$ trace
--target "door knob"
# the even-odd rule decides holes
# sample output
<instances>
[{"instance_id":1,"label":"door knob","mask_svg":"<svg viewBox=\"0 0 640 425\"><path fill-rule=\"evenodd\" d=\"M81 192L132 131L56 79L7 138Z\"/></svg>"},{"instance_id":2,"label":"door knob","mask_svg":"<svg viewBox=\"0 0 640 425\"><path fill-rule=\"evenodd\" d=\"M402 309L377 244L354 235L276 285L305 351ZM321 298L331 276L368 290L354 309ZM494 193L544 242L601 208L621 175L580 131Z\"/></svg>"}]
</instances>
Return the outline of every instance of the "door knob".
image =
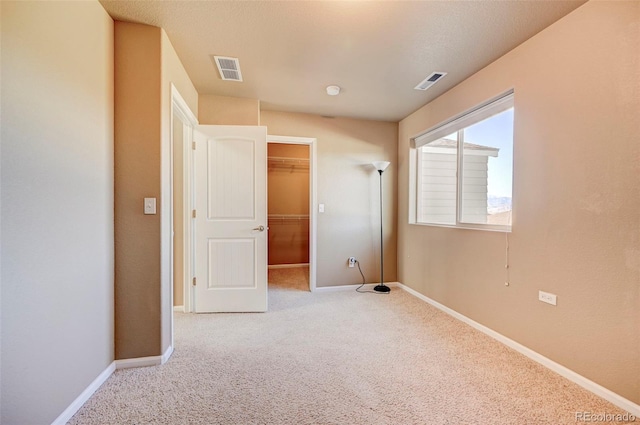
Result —
<instances>
[{"instance_id":1,"label":"door knob","mask_svg":"<svg viewBox=\"0 0 640 425\"><path fill-rule=\"evenodd\" d=\"M261 225L257 227L252 230L256 230L261 232L265 230L265 227L262 225Z\"/></svg>"}]
</instances>

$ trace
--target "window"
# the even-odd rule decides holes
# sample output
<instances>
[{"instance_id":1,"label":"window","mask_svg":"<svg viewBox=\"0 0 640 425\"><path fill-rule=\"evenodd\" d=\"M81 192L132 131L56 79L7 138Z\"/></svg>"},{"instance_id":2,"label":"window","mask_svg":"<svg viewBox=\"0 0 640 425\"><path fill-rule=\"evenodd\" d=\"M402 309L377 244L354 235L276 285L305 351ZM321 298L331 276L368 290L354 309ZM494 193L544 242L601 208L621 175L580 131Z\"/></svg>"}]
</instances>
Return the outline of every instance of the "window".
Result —
<instances>
[{"instance_id":1,"label":"window","mask_svg":"<svg viewBox=\"0 0 640 425\"><path fill-rule=\"evenodd\" d=\"M511 91L464 114L437 126L414 138L417 162L416 170L415 223L506 231L511 229L513 160L513 91Z\"/></svg>"}]
</instances>

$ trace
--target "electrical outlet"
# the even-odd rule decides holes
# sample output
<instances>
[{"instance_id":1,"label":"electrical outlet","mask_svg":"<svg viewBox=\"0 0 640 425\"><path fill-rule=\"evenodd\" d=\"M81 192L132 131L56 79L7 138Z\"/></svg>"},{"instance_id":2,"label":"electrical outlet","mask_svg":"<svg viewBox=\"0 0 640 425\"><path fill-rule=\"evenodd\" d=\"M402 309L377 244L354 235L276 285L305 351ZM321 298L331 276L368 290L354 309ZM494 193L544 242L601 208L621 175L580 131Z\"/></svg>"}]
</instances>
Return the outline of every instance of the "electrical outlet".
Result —
<instances>
[{"instance_id":1,"label":"electrical outlet","mask_svg":"<svg viewBox=\"0 0 640 425\"><path fill-rule=\"evenodd\" d=\"M539 291L539 301L547 303L556 306L557 304L557 296L554 294L548 293L543 291Z\"/></svg>"},{"instance_id":2,"label":"electrical outlet","mask_svg":"<svg viewBox=\"0 0 640 425\"><path fill-rule=\"evenodd\" d=\"M349 257L348 262L348 266L351 268L355 267L356 259L355 257Z\"/></svg>"}]
</instances>

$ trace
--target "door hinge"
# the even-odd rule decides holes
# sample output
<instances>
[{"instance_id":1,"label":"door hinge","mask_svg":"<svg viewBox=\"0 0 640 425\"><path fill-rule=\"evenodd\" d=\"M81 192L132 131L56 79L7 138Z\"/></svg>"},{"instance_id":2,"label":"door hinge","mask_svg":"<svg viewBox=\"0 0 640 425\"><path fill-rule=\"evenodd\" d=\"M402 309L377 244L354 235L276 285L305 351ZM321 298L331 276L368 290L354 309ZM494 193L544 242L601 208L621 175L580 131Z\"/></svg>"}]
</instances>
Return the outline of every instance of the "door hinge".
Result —
<instances>
[{"instance_id":1,"label":"door hinge","mask_svg":"<svg viewBox=\"0 0 640 425\"><path fill-rule=\"evenodd\" d=\"M192 218L196 218L196 210L194 210L196 209L192 210Z\"/></svg>"},{"instance_id":2,"label":"door hinge","mask_svg":"<svg viewBox=\"0 0 640 425\"><path fill-rule=\"evenodd\" d=\"M192 141L192 150L196 150L196 142L194 141Z\"/></svg>"},{"instance_id":3,"label":"door hinge","mask_svg":"<svg viewBox=\"0 0 640 425\"><path fill-rule=\"evenodd\" d=\"M196 277L193 277L192 281L192 285L195 286L196 286Z\"/></svg>"}]
</instances>

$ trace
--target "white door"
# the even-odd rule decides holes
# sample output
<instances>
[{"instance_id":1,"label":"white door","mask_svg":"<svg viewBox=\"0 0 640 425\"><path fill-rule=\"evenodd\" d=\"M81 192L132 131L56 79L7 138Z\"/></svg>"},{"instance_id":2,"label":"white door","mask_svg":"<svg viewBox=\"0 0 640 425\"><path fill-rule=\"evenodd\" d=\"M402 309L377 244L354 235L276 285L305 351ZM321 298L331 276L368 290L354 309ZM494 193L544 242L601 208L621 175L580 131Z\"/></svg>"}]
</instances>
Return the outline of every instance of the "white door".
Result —
<instances>
[{"instance_id":1,"label":"white door","mask_svg":"<svg viewBox=\"0 0 640 425\"><path fill-rule=\"evenodd\" d=\"M195 311L199 313L206 312L262 312L267 310L267 224L266 127L250 126L197 126L194 137L196 143L195 158L194 191L196 215L194 226L195 254Z\"/></svg>"}]
</instances>

